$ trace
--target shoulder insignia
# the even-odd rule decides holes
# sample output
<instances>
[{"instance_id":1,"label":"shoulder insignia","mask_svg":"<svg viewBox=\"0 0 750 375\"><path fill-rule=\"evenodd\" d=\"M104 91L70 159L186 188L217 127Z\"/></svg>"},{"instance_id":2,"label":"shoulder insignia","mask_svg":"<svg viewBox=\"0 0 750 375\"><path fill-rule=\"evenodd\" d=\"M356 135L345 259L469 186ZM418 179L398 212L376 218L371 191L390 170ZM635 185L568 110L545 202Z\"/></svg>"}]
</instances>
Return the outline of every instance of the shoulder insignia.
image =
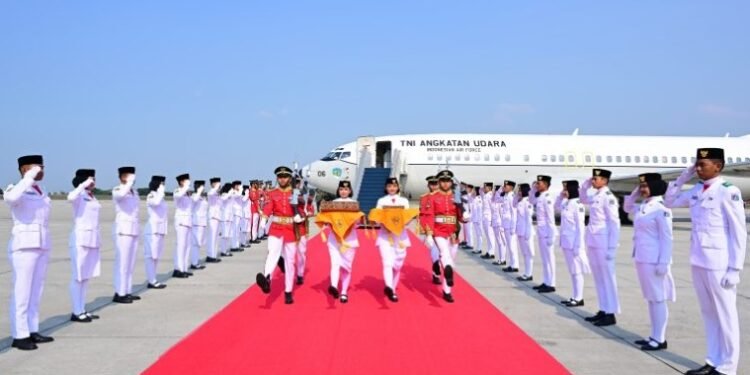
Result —
<instances>
[{"instance_id":1,"label":"shoulder insignia","mask_svg":"<svg viewBox=\"0 0 750 375\"><path fill-rule=\"evenodd\" d=\"M118 186L114 188L113 191L119 191L121 189L120 186Z\"/></svg>"},{"instance_id":2,"label":"shoulder insignia","mask_svg":"<svg viewBox=\"0 0 750 375\"><path fill-rule=\"evenodd\" d=\"M605 194L608 195L612 195L611 191L608 190L608 192L607 190Z\"/></svg>"},{"instance_id":3,"label":"shoulder insignia","mask_svg":"<svg viewBox=\"0 0 750 375\"><path fill-rule=\"evenodd\" d=\"M610 199L609 202L610 205L615 205L616 203L617 202L613 199Z\"/></svg>"},{"instance_id":4,"label":"shoulder insignia","mask_svg":"<svg viewBox=\"0 0 750 375\"><path fill-rule=\"evenodd\" d=\"M585 211L583 207L579 207L578 211L583 213Z\"/></svg>"},{"instance_id":5,"label":"shoulder insignia","mask_svg":"<svg viewBox=\"0 0 750 375\"><path fill-rule=\"evenodd\" d=\"M729 187L733 185L729 182L724 182L722 185L722 186L727 187Z\"/></svg>"},{"instance_id":6,"label":"shoulder insignia","mask_svg":"<svg viewBox=\"0 0 750 375\"><path fill-rule=\"evenodd\" d=\"M671 212L665 211L664 212L664 217L669 217L671 216L670 213Z\"/></svg>"},{"instance_id":7,"label":"shoulder insignia","mask_svg":"<svg viewBox=\"0 0 750 375\"><path fill-rule=\"evenodd\" d=\"M732 196L732 200L735 201L739 201L741 200L739 194L733 194Z\"/></svg>"}]
</instances>

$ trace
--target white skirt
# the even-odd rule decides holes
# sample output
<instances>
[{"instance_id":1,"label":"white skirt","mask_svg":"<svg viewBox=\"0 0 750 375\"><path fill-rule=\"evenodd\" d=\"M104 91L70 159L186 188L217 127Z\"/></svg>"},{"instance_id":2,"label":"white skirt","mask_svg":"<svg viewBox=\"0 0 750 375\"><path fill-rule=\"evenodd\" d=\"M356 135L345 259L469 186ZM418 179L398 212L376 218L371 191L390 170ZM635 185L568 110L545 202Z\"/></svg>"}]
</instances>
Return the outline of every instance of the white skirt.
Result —
<instances>
[{"instance_id":1,"label":"white skirt","mask_svg":"<svg viewBox=\"0 0 750 375\"><path fill-rule=\"evenodd\" d=\"M93 248L78 246L75 239L75 234L72 234L70 240L69 246L71 261L73 277L76 281L81 281L100 276L100 252L99 248Z\"/></svg>"},{"instance_id":2,"label":"white skirt","mask_svg":"<svg viewBox=\"0 0 750 375\"><path fill-rule=\"evenodd\" d=\"M587 274L591 273L589 262L585 251L581 250L579 257L575 257L574 252L570 250L563 249L563 251L570 274L574 275L579 274Z\"/></svg>"},{"instance_id":3,"label":"white skirt","mask_svg":"<svg viewBox=\"0 0 750 375\"><path fill-rule=\"evenodd\" d=\"M660 276L656 275L657 264L635 262L635 264L643 296L647 301L658 302L670 300L674 302L676 298L675 284L671 272L671 267L666 275Z\"/></svg>"}]
</instances>

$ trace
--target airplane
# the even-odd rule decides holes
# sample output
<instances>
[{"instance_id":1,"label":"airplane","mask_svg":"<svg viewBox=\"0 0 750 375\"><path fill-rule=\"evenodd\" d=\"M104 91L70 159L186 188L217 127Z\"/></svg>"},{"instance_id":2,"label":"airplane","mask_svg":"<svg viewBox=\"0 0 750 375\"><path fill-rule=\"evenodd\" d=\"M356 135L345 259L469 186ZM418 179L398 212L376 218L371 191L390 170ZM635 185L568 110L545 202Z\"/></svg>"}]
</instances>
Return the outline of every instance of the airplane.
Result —
<instances>
[{"instance_id":1,"label":"airplane","mask_svg":"<svg viewBox=\"0 0 750 375\"><path fill-rule=\"evenodd\" d=\"M521 183L532 183L539 174L552 176L551 193L562 191L561 180L583 181L591 176L592 168L604 168L612 171L610 187L614 193L620 196L629 194L637 184L639 173L660 172L666 180L674 179L687 167L695 163L696 149L703 147L719 147L725 150L726 164L723 173L725 180L739 187L745 199L750 198L750 134L737 137L716 137L579 135L577 129L570 135L472 134L417 134L378 136L364 136L334 148L321 159L304 166L299 172L312 185L321 190L333 194L336 190L340 179L351 180L356 197L366 168L390 168L390 176L399 178L402 188L402 194L409 198L416 198L426 191L426 177L446 168L450 169L460 181L480 187L486 182L501 184L505 179Z\"/></svg>"}]
</instances>

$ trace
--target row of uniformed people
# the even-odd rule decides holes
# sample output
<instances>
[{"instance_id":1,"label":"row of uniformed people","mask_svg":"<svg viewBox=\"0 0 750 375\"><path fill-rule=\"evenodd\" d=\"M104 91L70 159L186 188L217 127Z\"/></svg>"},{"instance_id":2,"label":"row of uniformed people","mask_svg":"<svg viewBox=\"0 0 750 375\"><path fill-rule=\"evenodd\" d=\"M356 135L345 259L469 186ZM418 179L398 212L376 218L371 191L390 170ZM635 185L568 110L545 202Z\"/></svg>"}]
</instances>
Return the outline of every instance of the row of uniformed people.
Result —
<instances>
[{"instance_id":1,"label":"row of uniformed people","mask_svg":"<svg viewBox=\"0 0 750 375\"><path fill-rule=\"evenodd\" d=\"M723 149L703 148L697 150L697 161L675 181L669 184L657 173L646 173L639 176L639 184L625 200L624 210L633 215L634 228L632 253L643 296L647 302L652 330L649 338L635 341L644 350L661 350L667 348L666 333L668 314L667 301L675 301L675 286L670 267L672 260L672 207L689 207L692 221L690 257L694 286L699 301L707 339L707 354L704 367L686 372L691 375L720 374L736 374L739 355L739 327L736 303L737 284L744 261L747 243L746 217L740 190L720 177L724 164ZM573 297L561 302L568 306L583 306L583 274L591 272L594 277L599 305L597 314L585 319L599 326L616 325L615 315L620 313L615 268L615 259L619 243L620 229L617 199L608 186L611 172L594 168L592 177L579 186L577 181L563 181L563 191L554 201L548 190L551 180L548 176L539 176L533 186L522 184L520 190L521 199L514 205L518 209L516 232L527 265L518 280L531 281L533 250L525 251L523 247L534 248L530 238L533 213L537 218L537 234L543 265L543 283L534 288L543 293L555 291L554 245L557 235L572 279ZM682 192L682 186L697 176L700 181L692 188ZM554 209L560 211L561 221L559 233L554 223ZM589 206L589 224L584 226L585 206Z\"/></svg>"},{"instance_id":2,"label":"row of uniformed people","mask_svg":"<svg viewBox=\"0 0 750 375\"><path fill-rule=\"evenodd\" d=\"M36 344L54 340L39 333L39 308L51 246L48 226L49 222L50 200L39 185L44 176L44 163L42 155L29 155L17 159L22 178L15 186L11 185L2 197L10 207L13 224L8 250L13 273L10 309L13 341L12 346L24 350L37 349ZM86 291L90 280L100 275L100 252L99 213L101 205L93 194L96 185L95 170L79 169L72 181L74 188L67 197L73 208L73 227L69 242L72 271L70 290L72 305L71 321L87 323L99 318L85 309ZM123 167L118 169L120 184L112 190L116 213L113 231L115 247L114 284L115 294L112 301L119 303L130 303L141 298L132 294L132 277L135 265L137 241L140 234L139 211L140 198L133 187L135 180L135 167ZM186 277L192 275L187 269L204 269L200 262L200 250L205 244L205 229L208 225L210 203L203 197L204 181L195 181L195 195L190 189L190 177L186 174L177 177L178 187L175 192L175 229L177 233L174 277ZM149 288L162 289L167 287L156 279L157 263L162 254L167 230L167 210L164 198L164 176L154 176L149 185L150 192L147 197L148 217L144 230L144 258ZM217 230L209 232L210 244L216 244ZM216 177L212 181L212 191L217 189L220 181ZM211 248L207 260L211 261Z\"/></svg>"}]
</instances>

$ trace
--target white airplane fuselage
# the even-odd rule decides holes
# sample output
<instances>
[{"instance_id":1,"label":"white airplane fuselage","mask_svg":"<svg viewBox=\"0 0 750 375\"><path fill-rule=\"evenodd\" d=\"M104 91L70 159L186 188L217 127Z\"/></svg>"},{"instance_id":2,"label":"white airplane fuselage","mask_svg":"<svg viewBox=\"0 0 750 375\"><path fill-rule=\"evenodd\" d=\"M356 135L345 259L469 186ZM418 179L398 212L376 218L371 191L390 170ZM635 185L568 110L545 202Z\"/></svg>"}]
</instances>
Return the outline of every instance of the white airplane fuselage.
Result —
<instances>
[{"instance_id":1,"label":"white airplane fuselage","mask_svg":"<svg viewBox=\"0 0 750 375\"><path fill-rule=\"evenodd\" d=\"M302 169L312 185L334 194L340 179L347 179L356 185L359 169L365 167L392 167L392 175L400 178L404 195L415 197L426 191L425 178L448 167L460 181L479 186L486 182L501 183L504 179L522 183L531 183L540 174L552 176L552 191L559 191L561 180L575 180L582 181L591 176L591 168L603 168L612 171L613 191L629 192L635 185L621 186L616 184L617 178L631 177L648 172L669 172L680 171L694 163L696 150L703 147L724 148L727 167L750 162L750 136L734 137L611 136L577 135L445 134L416 134L375 137L364 137L366 141L355 141L337 147L325 158L309 164ZM740 188L745 199L750 198L750 173L740 172L725 173L725 179ZM363 153L371 153L369 165L360 165Z\"/></svg>"}]
</instances>

